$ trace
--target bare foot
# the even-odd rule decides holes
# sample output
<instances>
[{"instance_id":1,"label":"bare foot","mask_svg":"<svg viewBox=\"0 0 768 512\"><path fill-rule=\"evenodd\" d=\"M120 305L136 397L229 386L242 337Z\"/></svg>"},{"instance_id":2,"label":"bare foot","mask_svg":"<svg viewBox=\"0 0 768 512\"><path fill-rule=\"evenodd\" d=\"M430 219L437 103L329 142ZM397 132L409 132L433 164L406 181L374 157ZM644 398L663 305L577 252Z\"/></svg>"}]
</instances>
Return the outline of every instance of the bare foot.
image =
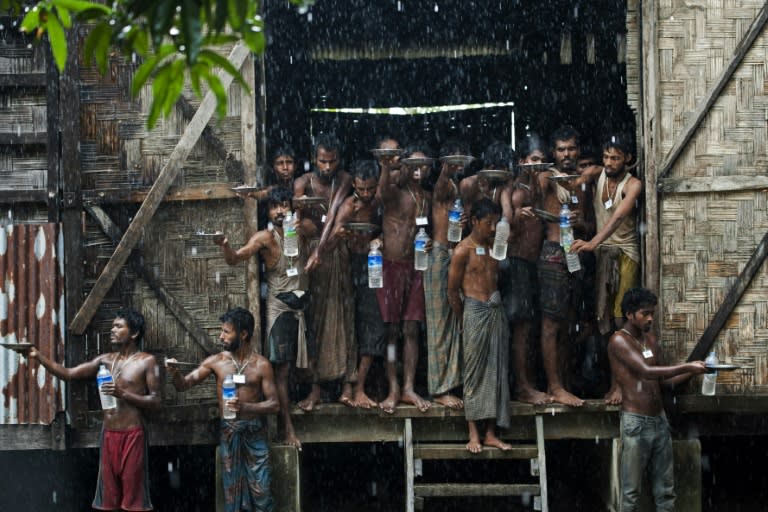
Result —
<instances>
[{"instance_id":1,"label":"bare foot","mask_svg":"<svg viewBox=\"0 0 768 512\"><path fill-rule=\"evenodd\" d=\"M402 402L411 404L417 407L420 412L426 412L431 406L430 402L422 398L412 390L408 390L403 393L401 400Z\"/></svg>"},{"instance_id":2,"label":"bare foot","mask_svg":"<svg viewBox=\"0 0 768 512\"><path fill-rule=\"evenodd\" d=\"M486 434L483 445L490 447L494 447L498 448L503 451L508 451L512 449L512 445L504 442L495 436L496 435Z\"/></svg>"},{"instance_id":3,"label":"bare foot","mask_svg":"<svg viewBox=\"0 0 768 512\"><path fill-rule=\"evenodd\" d=\"M314 385L312 390L306 398L297 404L299 408L306 412L310 412L314 410L320 401L321 396L321 392L319 387L314 387Z\"/></svg>"},{"instance_id":4,"label":"bare foot","mask_svg":"<svg viewBox=\"0 0 768 512\"><path fill-rule=\"evenodd\" d=\"M379 404L373 400L362 390L358 390L354 396L354 405L359 408L366 409L370 409L375 407Z\"/></svg>"},{"instance_id":5,"label":"bare foot","mask_svg":"<svg viewBox=\"0 0 768 512\"><path fill-rule=\"evenodd\" d=\"M298 451L302 451L302 446L300 441L293 432L290 433L286 432L285 439L285 443L289 445L290 446L295 447Z\"/></svg>"},{"instance_id":6,"label":"bare foot","mask_svg":"<svg viewBox=\"0 0 768 512\"><path fill-rule=\"evenodd\" d=\"M385 400L379 403L379 408L383 411L388 414L394 414L397 405L400 400L400 397L398 393L390 393Z\"/></svg>"},{"instance_id":7,"label":"bare foot","mask_svg":"<svg viewBox=\"0 0 768 512\"><path fill-rule=\"evenodd\" d=\"M574 407L581 407L585 402L584 400L579 398L562 388L551 392L551 396L553 397L553 402Z\"/></svg>"},{"instance_id":8,"label":"bare foot","mask_svg":"<svg viewBox=\"0 0 768 512\"><path fill-rule=\"evenodd\" d=\"M604 397L605 403L609 405L620 405L622 402L622 397L621 390L617 387L613 388L613 386Z\"/></svg>"},{"instance_id":9,"label":"bare foot","mask_svg":"<svg viewBox=\"0 0 768 512\"><path fill-rule=\"evenodd\" d=\"M548 394L537 390L531 387L518 389L516 392L516 397L518 401L535 405L545 405L553 402L554 398Z\"/></svg>"},{"instance_id":10,"label":"bare foot","mask_svg":"<svg viewBox=\"0 0 768 512\"><path fill-rule=\"evenodd\" d=\"M477 438L476 440L470 439L466 446L467 450L472 453L476 454L481 452L482 450L482 443Z\"/></svg>"},{"instance_id":11,"label":"bare foot","mask_svg":"<svg viewBox=\"0 0 768 512\"><path fill-rule=\"evenodd\" d=\"M459 410L463 408L463 401L457 397L449 393L448 393L437 396L435 396L433 400L437 403L442 405L450 409Z\"/></svg>"},{"instance_id":12,"label":"bare foot","mask_svg":"<svg viewBox=\"0 0 768 512\"><path fill-rule=\"evenodd\" d=\"M348 406L348 407L352 408L356 407L355 403L351 397L344 394L343 394L339 397L338 401L344 405Z\"/></svg>"}]
</instances>

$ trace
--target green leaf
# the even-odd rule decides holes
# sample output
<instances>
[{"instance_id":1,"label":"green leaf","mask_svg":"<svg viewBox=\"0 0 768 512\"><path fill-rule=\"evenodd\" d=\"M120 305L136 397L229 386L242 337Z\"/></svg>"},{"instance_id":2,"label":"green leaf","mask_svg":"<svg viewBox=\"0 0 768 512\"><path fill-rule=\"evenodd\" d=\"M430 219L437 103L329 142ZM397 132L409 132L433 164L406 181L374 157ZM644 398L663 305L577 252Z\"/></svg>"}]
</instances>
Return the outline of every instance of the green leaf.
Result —
<instances>
[{"instance_id":1,"label":"green leaf","mask_svg":"<svg viewBox=\"0 0 768 512\"><path fill-rule=\"evenodd\" d=\"M166 95L163 104L163 114L168 117L176 102L182 93L185 79L185 63L183 59L178 59L172 63L170 67L171 71L170 78L167 85Z\"/></svg>"},{"instance_id":2,"label":"green leaf","mask_svg":"<svg viewBox=\"0 0 768 512\"><path fill-rule=\"evenodd\" d=\"M34 32L40 25L40 14L41 10L38 6L34 6L25 16L20 26L20 30L23 32L30 33Z\"/></svg>"},{"instance_id":3,"label":"green leaf","mask_svg":"<svg viewBox=\"0 0 768 512\"><path fill-rule=\"evenodd\" d=\"M169 90L169 82L171 78L171 68L170 63L165 63L160 66L153 78L152 91L153 91L149 117L147 122L149 126L154 126L162 113L164 104Z\"/></svg>"},{"instance_id":4,"label":"green leaf","mask_svg":"<svg viewBox=\"0 0 768 512\"><path fill-rule=\"evenodd\" d=\"M63 72L66 64L67 56L67 42L65 32L57 16L49 15L46 25L50 45L55 62L59 72Z\"/></svg>"},{"instance_id":5,"label":"green leaf","mask_svg":"<svg viewBox=\"0 0 768 512\"><path fill-rule=\"evenodd\" d=\"M226 72L234 77L246 90L248 87L238 70L227 58L210 49L205 49L201 51L200 58L201 62L205 62L210 63L210 68L219 67L221 68Z\"/></svg>"},{"instance_id":6,"label":"green leaf","mask_svg":"<svg viewBox=\"0 0 768 512\"><path fill-rule=\"evenodd\" d=\"M134 74L131 86L131 93L133 97L137 96L141 89L156 69L160 61L175 52L175 47L170 44L166 44L154 55L151 56L142 63Z\"/></svg>"},{"instance_id":7,"label":"green leaf","mask_svg":"<svg viewBox=\"0 0 768 512\"><path fill-rule=\"evenodd\" d=\"M72 21L69 10L65 8L61 7L56 7L56 12L64 28L69 29L72 25Z\"/></svg>"},{"instance_id":8,"label":"green leaf","mask_svg":"<svg viewBox=\"0 0 768 512\"><path fill-rule=\"evenodd\" d=\"M265 39L264 34L262 30L254 31L250 27L246 27L246 29L242 31L242 36L243 40L248 47L253 53L258 54L262 54L264 50L265 46Z\"/></svg>"},{"instance_id":9,"label":"green leaf","mask_svg":"<svg viewBox=\"0 0 768 512\"><path fill-rule=\"evenodd\" d=\"M81 0L52 0L52 4L58 8L59 7L78 13L93 9L97 10L106 15L110 15L113 11L108 7L98 3Z\"/></svg>"},{"instance_id":10,"label":"green leaf","mask_svg":"<svg viewBox=\"0 0 768 512\"><path fill-rule=\"evenodd\" d=\"M186 51L187 57L187 61L190 65L195 63L199 54L202 37L201 31L200 16L201 11L200 7L195 0L182 0L182 10L181 14L182 30L187 47Z\"/></svg>"},{"instance_id":11,"label":"green leaf","mask_svg":"<svg viewBox=\"0 0 768 512\"><path fill-rule=\"evenodd\" d=\"M235 30L239 30L243 22L244 18L241 14L239 7L240 1L236 0L227 0L227 14L230 26Z\"/></svg>"},{"instance_id":12,"label":"green leaf","mask_svg":"<svg viewBox=\"0 0 768 512\"><path fill-rule=\"evenodd\" d=\"M226 116L227 106L227 95L222 83L216 74L211 73L206 76L206 80L208 83L211 90L217 98L217 106L216 111L219 118L223 118Z\"/></svg>"}]
</instances>

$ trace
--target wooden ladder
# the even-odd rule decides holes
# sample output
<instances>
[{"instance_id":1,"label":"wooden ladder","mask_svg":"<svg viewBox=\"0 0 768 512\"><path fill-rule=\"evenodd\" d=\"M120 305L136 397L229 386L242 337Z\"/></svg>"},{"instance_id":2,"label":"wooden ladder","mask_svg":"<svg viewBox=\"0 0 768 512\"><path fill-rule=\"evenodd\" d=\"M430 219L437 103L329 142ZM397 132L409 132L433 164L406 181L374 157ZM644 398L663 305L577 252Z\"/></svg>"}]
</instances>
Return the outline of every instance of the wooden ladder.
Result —
<instances>
[{"instance_id":1,"label":"wooden ladder","mask_svg":"<svg viewBox=\"0 0 768 512\"><path fill-rule=\"evenodd\" d=\"M411 417L405 419L404 440L406 484L406 512L413 512L417 509L422 509L424 498L432 497L507 496L531 496L534 510L548 511L546 471L546 461L544 443L543 417L535 414L536 444L513 445L512 450L507 451L484 447L482 453L474 454L467 451L465 444L447 443L414 443ZM413 483L422 460L488 460L490 459L519 460L530 459L532 475L539 475L539 484L519 483Z\"/></svg>"}]
</instances>

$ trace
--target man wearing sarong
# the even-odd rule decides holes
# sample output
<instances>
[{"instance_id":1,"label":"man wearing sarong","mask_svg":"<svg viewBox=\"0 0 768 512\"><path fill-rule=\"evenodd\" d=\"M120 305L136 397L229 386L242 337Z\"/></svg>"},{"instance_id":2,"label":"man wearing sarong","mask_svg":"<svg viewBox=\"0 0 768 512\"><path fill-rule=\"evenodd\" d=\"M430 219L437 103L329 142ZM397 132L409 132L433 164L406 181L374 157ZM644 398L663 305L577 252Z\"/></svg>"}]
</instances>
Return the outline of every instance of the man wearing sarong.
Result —
<instances>
[{"instance_id":1,"label":"man wearing sarong","mask_svg":"<svg viewBox=\"0 0 768 512\"><path fill-rule=\"evenodd\" d=\"M362 160L354 163L352 167L354 193L343 202L336 218L334 229L329 240L328 247L346 243L349 251L351 275L354 289L354 296L349 299L354 301L354 321L359 361L357 372L357 381L354 387L352 401L348 400L343 395L341 400L345 405L368 409L379 405L365 393L365 382L374 357L383 357L386 343L386 327L381 317L375 290L368 287L368 271L367 262L370 243L381 245L381 240L374 238L381 232L382 210L381 204L376 196L379 174L377 163L372 160ZM353 229L352 225L357 225L359 229Z\"/></svg>"},{"instance_id":2,"label":"man wearing sarong","mask_svg":"<svg viewBox=\"0 0 768 512\"><path fill-rule=\"evenodd\" d=\"M490 254L495 234L495 229L501 215L501 208L486 197L474 203L471 215L472 233L457 246L452 257L448 279L448 301L454 314L462 318L463 332L463 354L464 408L469 430L468 451L478 454L485 445L508 451L512 447L496 436L496 426L507 428L510 424L508 371L509 359L509 330L500 294L497 288L499 263ZM484 420L484 439L480 439L480 429Z\"/></svg>"},{"instance_id":3,"label":"man wearing sarong","mask_svg":"<svg viewBox=\"0 0 768 512\"><path fill-rule=\"evenodd\" d=\"M216 379L219 404L222 411L226 408L236 413L236 419L222 419L219 445L226 512L239 512L243 510L258 512L270 512L273 508L272 495L270 490L271 476L267 438L266 415L277 413L280 409L271 366L268 360L255 352L251 344L254 327L254 316L244 308L237 307L228 311L219 318L222 324L220 338L224 350L205 359L198 368L185 376L172 366L168 367L175 389L181 392L203 382L213 373ZM231 374L236 385L236 397L225 402L222 397L222 381Z\"/></svg>"},{"instance_id":4,"label":"man wearing sarong","mask_svg":"<svg viewBox=\"0 0 768 512\"><path fill-rule=\"evenodd\" d=\"M621 437L621 458L620 477L622 493L621 512L636 512L639 508L641 485L646 475L651 486L657 512L673 512L675 499L673 465L673 452L669 426L663 407L661 385L670 387L680 384L694 375L706 372L704 361L697 361L670 366L659 366L659 344L651 329L658 299L649 289L632 288L624 294L621 307L626 319L623 327L611 336L608 347L609 361L623 398L620 421Z\"/></svg>"},{"instance_id":5,"label":"man wearing sarong","mask_svg":"<svg viewBox=\"0 0 768 512\"><path fill-rule=\"evenodd\" d=\"M388 396L379 405L384 412L392 414L400 401L414 405L423 413L429 409L431 403L417 394L414 387L419 348L420 323L425 321L424 289L421 272L414 270L414 239L419 227L428 227L431 196L420 184L429 177L430 165L401 165L398 181L394 181L391 174L393 159L388 157L381 160L383 164L378 188L378 192L383 204L383 288L377 290L377 297L383 321L388 325L386 370L389 389ZM407 158L428 158L429 149L419 146L409 146L403 153L401 163ZM397 346L402 328L403 342L403 387L399 385L397 371Z\"/></svg>"},{"instance_id":6,"label":"man wearing sarong","mask_svg":"<svg viewBox=\"0 0 768 512\"><path fill-rule=\"evenodd\" d=\"M338 208L351 191L351 176L345 171L340 169L341 145L335 135L325 133L318 136L314 149L313 171L298 178L294 184L294 204L298 204L304 216L314 222L321 236L310 243L311 255L305 267L310 274L310 312L312 329L317 341L317 356L313 365L313 380L311 393L297 405L306 412L312 411L322 397L322 385L342 379L343 383L340 402L350 405L352 401L352 387L356 380L357 355L354 334L354 307L350 299L353 293L349 265L349 254L345 244L338 244L328 251L325 246L331 233ZM321 197L325 202L319 205L302 206L300 200L305 197Z\"/></svg>"},{"instance_id":7,"label":"man wearing sarong","mask_svg":"<svg viewBox=\"0 0 768 512\"><path fill-rule=\"evenodd\" d=\"M304 266L308 252L307 236L315 230L312 222L297 222L297 234L299 242L299 257L285 257L283 242L283 222L286 214L291 212L292 191L284 188L275 188L270 191L267 209L270 224L267 229L257 232L240 248L236 250L229 245L228 239L224 237L214 239L214 243L221 246L225 260L230 265L235 265L257 255L264 264L267 289L266 312L266 341L265 352L275 369L275 379L285 443L301 449L301 443L295 434L290 413L291 405L289 397L289 375L292 367L306 369L310 367L311 340L305 315L307 299L308 279Z\"/></svg>"},{"instance_id":8,"label":"man wearing sarong","mask_svg":"<svg viewBox=\"0 0 768 512\"><path fill-rule=\"evenodd\" d=\"M144 427L142 409L158 409L161 405L159 372L155 358L150 354L140 351L145 325L144 317L137 311L126 308L117 311L110 333L110 342L114 350L72 368L67 368L49 359L32 346L29 352L29 361L36 360L56 377L66 381L74 379L95 378L102 364L112 373L113 382L101 386L101 393L117 397L117 408L105 410L100 445L99 469L96 492L92 507L97 510L115 510L148 511L153 509L149 494L148 455L148 441Z\"/></svg>"},{"instance_id":9,"label":"man wearing sarong","mask_svg":"<svg viewBox=\"0 0 768 512\"><path fill-rule=\"evenodd\" d=\"M429 265L423 276L425 297L428 362L428 389L435 402L452 409L461 409L464 405L458 396L458 389L462 386L461 363L461 345L460 318L454 315L446 300L448 271L450 266L450 254L454 243L448 241L449 213L456 199L460 199L457 181L464 166L444 162L433 191L432 212L432 247ZM469 151L467 145L458 141L449 141L440 148L440 157L455 155L468 155Z\"/></svg>"},{"instance_id":10,"label":"man wearing sarong","mask_svg":"<svg viewBox=\"0 0 768 512\"><path fill-rule=\"evenodd\" d=\"M551 396L536 389L534 385L535 379L532 370L534 366L530 348L531 332L534 320L538 317L538 288L537 261L540 254L544 235L543 221L534 212L538 186L537 171L525 167L525 164L540 164L545 162L545 143L535 135L530 135L518 142L520 154L519 163L524 165L519 175L506 186L502 195L502 209L510 224L511 231L507 260L501 262L499 286L512 335L512 364L515 380L515 396L520 401L540 405L552 402Z\"/></svg>"},{"instance_id":11,"label":"man wearing sarong","mask_svg":"<svg viewBox=\"0 0 768 512\"><path fill-rule=\"evenodd\" d=\"M603 166L592 166L586 169L579 181L590 184L598 180L593 204L597 225L597 233L589 240L575 240L571 252L594 252L597 257L597 317L600 334L604 335L623 326L624 320L621 310L621 299L627 290L639 285L639 265L640 259L638 235L636 226L637 204L642 194L642 182L629 172L629 165L632 160L632 150L624 137L615 135L608 138L603 145ZM613 377L611 387L605 398L606 403L615 405L621 403L621 394Z\"/></svg>"},{"instance_id":12,"label":"man wearing sarong","mask_svg":"<svg viewBox=\"0 0 768 512\"><path fill-rule=\"evenodd\" d=\"M570 351L569 323L575 319L575 311L580 302L580 286L577 275L572 275L567 267L565 254L560 244L560 231L558 223L548 221L545 225L545 237L537 266L540 286L540 304L542 315L541 342L542 357L548 384L548 392L554 402L577 407L583 405L585 401L568 392L563 383L564 364ZM568 204L571 211L571 224L575 230L588 230L584 206L587 195L586 187L578 187L570 191L548 177L576 174L576 163L579 153L579 134L571 127L565 126L558 129L552 136L552 152L556 167L547 172L539 173L538 180L543 210L558 218L562 204Z\"/></svg>"}]
</instances>

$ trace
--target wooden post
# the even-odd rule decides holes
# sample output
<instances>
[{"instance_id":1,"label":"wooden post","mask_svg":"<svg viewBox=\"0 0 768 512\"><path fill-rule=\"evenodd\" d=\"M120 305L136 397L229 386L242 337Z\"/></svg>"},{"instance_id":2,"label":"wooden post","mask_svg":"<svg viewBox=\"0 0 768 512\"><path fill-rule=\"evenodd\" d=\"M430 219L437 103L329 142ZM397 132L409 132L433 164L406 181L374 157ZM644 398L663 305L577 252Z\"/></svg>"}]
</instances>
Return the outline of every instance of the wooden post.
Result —
<instances>
[{"instance_id":1,"label":"wooden post","mask_svg":"<svg viewBox=\"0 0 768 512\"><path fill-rule=\"evenodd\" d=\"M413 439L412 422L411 418L405 418L404 435L405 470L406 480L406 504L405 508L406 512L414 512L414 480Z\"/></svg>"},{"instance_id":2,"label":"wooden post","mask_svg":"<svg viewBox=\"0 0 768 512\"><path fill-rule=\"evenodd\" d=\"M117 277L120 270L127 260L131 252L141 237L143 229L151 220L167 191L178 175L181 167L215 111L216 99L211 90L206 95L194 117L190 122L160 173L112 256L106 265L88 296L70 325L70 330L77 334L82 334ZM238 42L232 50L228 59L238 70L250 52L244 44ZM222 72L220 78L222 85L225 89L229 87L233 79L231 75Z\"/></svg>"}]
</instances>

